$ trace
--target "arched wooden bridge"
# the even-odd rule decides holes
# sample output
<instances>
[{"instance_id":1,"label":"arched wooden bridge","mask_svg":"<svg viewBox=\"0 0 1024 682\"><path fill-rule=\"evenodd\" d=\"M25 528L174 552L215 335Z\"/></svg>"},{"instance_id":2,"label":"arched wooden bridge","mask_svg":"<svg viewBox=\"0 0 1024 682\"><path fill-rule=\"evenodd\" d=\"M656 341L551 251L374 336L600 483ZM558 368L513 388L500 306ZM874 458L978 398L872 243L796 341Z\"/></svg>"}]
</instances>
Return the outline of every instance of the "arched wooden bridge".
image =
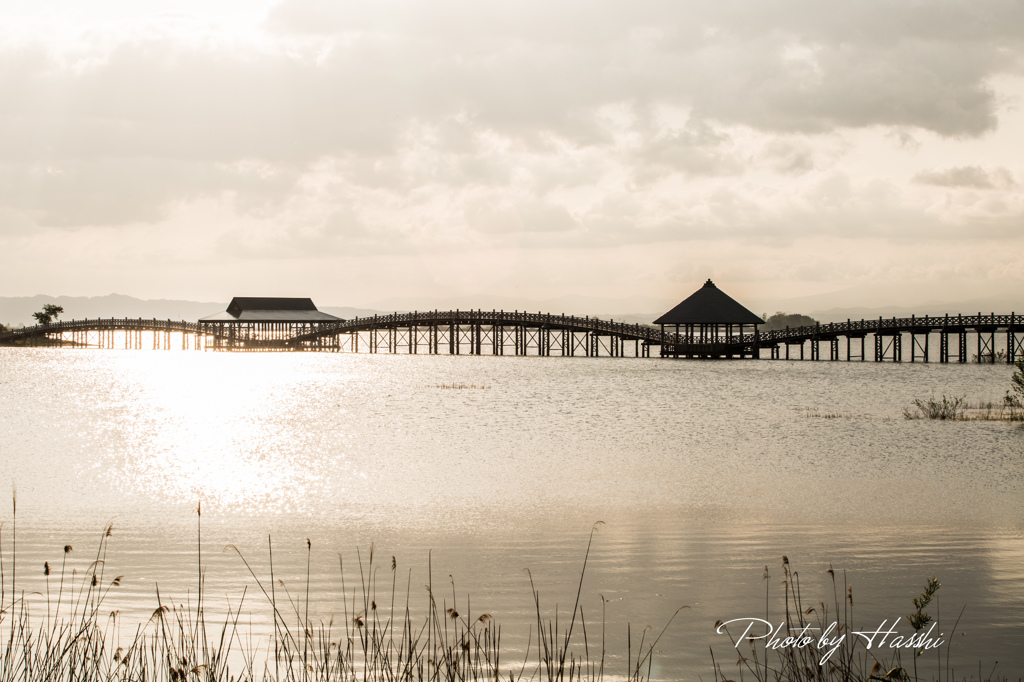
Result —
<instances>
[{"instance_id":1,"label":"arched wooden bridge","mask_svg":"<svg viewBox=\"0 0 1024 682\"><path fill-rule=\"evenodd\" d=\"M171 334L181 334L181 349L201 348L198 322L136 318L96 318L60 321L47 324L8 330L0 333L0 345L37 346L53 346L67 348L104 348L141 349L151 347L155 349L171 349Z\"/></svg>"},{"instance_id":2,"label":"arched wooden bridge","mask_svg":"<svg viewBox=\"0 0 1024 682\"><path fill-rule=\"evenodd\" d=\"M646 325L594 318L513 311L456 310L391 314L326 323L290 324L257 335L236 324L146 319L106 318L62 321L0 332L0 345L142 349L199 349L257 351L297 350L372 353L565 356L570 357L649 357L652 345L661 357L722 358L823 359L823 348L829 360L912 362L1011 362L1024 356L1024 320L1014 314L866 319L740 335L720 335L712 339L705 329L686 336Z\"/></svg>"}]
</instances>

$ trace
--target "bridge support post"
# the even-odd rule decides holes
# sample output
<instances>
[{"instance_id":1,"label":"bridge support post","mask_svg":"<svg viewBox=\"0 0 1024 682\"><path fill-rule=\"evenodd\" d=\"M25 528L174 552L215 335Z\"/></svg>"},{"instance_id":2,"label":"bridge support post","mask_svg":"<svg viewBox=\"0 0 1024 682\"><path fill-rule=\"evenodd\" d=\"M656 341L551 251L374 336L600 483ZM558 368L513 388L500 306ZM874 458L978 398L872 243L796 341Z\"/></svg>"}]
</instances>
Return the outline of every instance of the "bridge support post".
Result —
<instances>
[{"instance_id":1,"label":"bridge support post","mask_svg":"<svg viewBox=\"0 0 1024 682\"><path fill-rule=\"evenodd\" d=\"M1014 321L1015 315L1012 311L1010 318L1010 321L1007 330L1007 364L1013 364L1016 353L1015 345L1014 326Z\"/></svg>"},{"instance_id":2,"label":"bridge support post","mask_svg":"<svg viewBox=\"0 0 1024 682\"><path fill-rule=\"evenodd\" d=\"M1009 324L1007 330L1007 364L1014 364L1017 359L1024 359L1024 335L1018 327L1019 322L1016 318L1015 313L1011 313Z\"/></svg>"},{"instance_id":3,"label":"bridge support post","mask_svg":"<svg viewBox=\"0 0 1024 682\"><path fill-rule=\"evenodd\" d=\"M977 348L978 346L977 361L980 363L987 363L994 364L995 360L995 332L986 330L978 329L977 334Z\"/></svg>"},{"instance_id":4,"label":"bridge support post","mask_svg":"<svg viewBox=\"0 0 1024 682\"><path fill-rule=\"evenodd\" d=\"M918 340L919 334L912 330L910 334L911 342L911 363L919 359L926 363L929 361L929 332L925 330L922 340Z\"/></svg>"},{"instance_id":5,"label":"bridge support post","mask_svg":"<svg viewBox=\"0 0 1024 682\"><path fill-rule=\"evenodd\" d=\"M962 314L958 314L956 327L958 339L958 363L966 363L967 359L967 334L966 329L963 324Z\"/></svg>"}]
</instances>

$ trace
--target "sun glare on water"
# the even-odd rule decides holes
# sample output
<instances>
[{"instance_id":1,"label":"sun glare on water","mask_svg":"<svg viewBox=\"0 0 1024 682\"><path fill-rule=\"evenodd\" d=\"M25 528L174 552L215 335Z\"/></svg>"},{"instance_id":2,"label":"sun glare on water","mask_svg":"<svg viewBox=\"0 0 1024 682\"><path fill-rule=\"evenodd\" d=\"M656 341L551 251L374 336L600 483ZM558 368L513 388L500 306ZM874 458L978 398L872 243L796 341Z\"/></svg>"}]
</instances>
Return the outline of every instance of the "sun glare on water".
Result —
<instances>
[{"instance_id":1,"label":"sun glare on water","mask_svg":"<svg viewBox=\"0 0 1024 682\"><path fill-rule=\"evenodd\" d=\"M119 486L129 494L144 494L186 504L201 500L206 504L247 512L274 513L301 509L305 495L319 486L325 466L344 467L343 456L325 444L310 444L301 424L323 407L315 403L319 385L327 379L296 355L186 354L126 354L121 356L112 368L120 375L114 382L123 395L110 397L120 403L113 429L124 439L124 446L117 456L123 465L113 468L121 479ZM329 377L333 384L352 378L334 371ZM334 441L344 442L346 434L337 431Z\"/></svg>"}]
</instances>

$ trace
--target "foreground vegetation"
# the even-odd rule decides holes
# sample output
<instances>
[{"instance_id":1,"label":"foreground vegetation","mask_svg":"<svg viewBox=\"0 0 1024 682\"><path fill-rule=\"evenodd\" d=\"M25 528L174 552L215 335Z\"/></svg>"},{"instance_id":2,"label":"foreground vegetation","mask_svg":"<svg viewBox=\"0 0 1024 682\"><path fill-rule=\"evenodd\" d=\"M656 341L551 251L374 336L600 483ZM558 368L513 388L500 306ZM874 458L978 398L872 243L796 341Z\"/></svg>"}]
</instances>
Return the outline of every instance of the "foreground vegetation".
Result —
<instances>
[{"instance_id":1,"label":"foreground vegetation","mask_svg":"<svg viewBox=\"0 0 1024 682\"><path fill-rule=\"evenodd\" d=\"M169 603L157 591L155 608L149 621L128 631L104 604L110 592L119 586L124 576L108 577L106 557L112 527L105 528L93 561L82 574L67 565L72 546L65 546L59 567L44 564L45 594L28 594L19 589L15 573L16 537L11 557L0 556L0 572L6 564L10 582L0 579L0 681L50 681L54 680L147 682L310 681L500 680L597 681L607 676L634 681L648 680L658 639L644 631L628 650L626 671L605 671L604 622L598 639L584 620L580 600L593 531L584 558L572 614L567 621L544 616L538 592L533 590L536 619L524 659L508 662L502 659L500 627L488 613L470 616L467 597L465 613L453 602L435 593L431 579L427 586L426 617L413 618L408 587L404 604L397 597L397 565L392 556L390 585L378 596L376 575L379 569L371 546L368 564L359 559L360 584L351 603L346 599L343 622L312 622L310 612L308 566L304 593L293 594L274 576L273 551L268 539L270 576L258 576L244 556L233 547L249 571L273 618L271 641L262 646L246 627L245 595L215 624L207 620L201 552L197 548L197 591L186 604Z\"/></svg>"},{"instance_id":2,"label":"foreground vegetation","mask_svg":"<svg viewBox=\"0 0 1024 682\"><path fill-rule=\"evenodd\" d=\"M656 636L645 629L629 633L624 670L607 670L603 616L599 634L584 619L580 601L590 549L599 521L590 534L569 621L546 617L530 576L535 618L525 652L511 662L503 659L500 625L488 614L470 615L469 598L462 613L450 581L452 602L436 592L428 577L425 617L413 617L409 585L402 603L395 557L379 567L371 547L367 564L358 559L359 585L345 601L341 622L310 619L309 539L306 581L294 594L274 575L273 548L268 538L269 576L259 576L236 547L229 546L246 566L273 621L268 641L261 642L245 624L249 618L245 592L215 623L207 615L201 543L197 543L197 591L183 604L166 601L157 588L154 611L148 621L128 628L107 605L109 593L120 586L123 576L109 577L106 556L113 529L108 525L101 537L94 558L83 573L68 565L73 548L65 545L59 567L44 563L45 592L25 593L15 572L16 536L9 557L0 550L0 681L152 682L378 682L479 680L597 682L605 679L638 682L650 679L655 648L682 606ZM811 626L825 633L834 621L831 637L844 635L824 661L822 648L772 648L764 640L730 632L728 622L714 624L733 643L726 663L712 648L710 666L717 682L736 679L725 669L735 667L741 680L747 676L759 682L909 682L918 678L918 659L923 655L937 658L938 680L975 679L956 675L949 662L949 647L911 649L891 654L868 650L854 632L853 588L829 566L833 596L808 606L802 599L799 574L782 557L783 617L775 618L780 636L794 636ZM919 637L931 621L926 609L940 584L932 577L906 619ZM770 618L770 574L765 566L765 619ZM377 573L391 574L379 591ZM959 617L945 641L953 640Z\"/></svg>"},{"instance_id":3,"label":"foreground vegetation","mask_svg":"<svg viewBox=\"0 0 1024 682\"><path fill-rule=\"evenodd\" d=\"M904 409L903 416L907 419L1006 421L1024 421L1024 358L1015 363L1011 381L1011 386L1000 403L988 402L969 403L964 396L942 396L941 400L937 400L933 397L926 400L918 399L913 400L913 407Z\"/></svg>"}]
</instances>

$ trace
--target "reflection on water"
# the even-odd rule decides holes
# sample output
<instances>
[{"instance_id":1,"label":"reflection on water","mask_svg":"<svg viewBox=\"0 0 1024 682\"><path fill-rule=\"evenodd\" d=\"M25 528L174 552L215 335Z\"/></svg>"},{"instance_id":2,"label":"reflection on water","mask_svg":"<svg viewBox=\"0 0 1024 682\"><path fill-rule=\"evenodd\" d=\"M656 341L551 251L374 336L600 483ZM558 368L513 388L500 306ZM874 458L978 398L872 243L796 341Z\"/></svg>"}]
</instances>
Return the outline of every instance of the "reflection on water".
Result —
<instances>
[{"instance_id":1,"label":"reflection on water","mask_svg":"<svg viewBox=\"0 0 1024 682\"><path fill-rule=\"evenodd\" d=\"M2 476L18 486L19 572L28 577L70 542L80 562L111 519L115 528L109 563L127 579L111 598L124 614L147 620L156 593L185 595L196 586L196 502L202 499L207 594L236 597L251 580L237 556L220 550L230 542L265 571L267 534L275 539L275 573L294 586L305 584L305 538L310 538L315 613L326 618L343 608L337 552L344 557L349 588L358 582L357 549L375 544L381 574L389 573L392 554L421 602L429 551L435 581L453 581L460 599L468 592L475 610L495 613L510 651L525 647L532 605L525 568L529 567L545 602L568 615L592 522L602 519L584 585L584 613L599 614L606 598L609 650L623 655L626 622L659 628L681 604L689 605L660 644L657 661L664 679L710 677L709 644L726 656L729 646L713 634L714 621L764 613L764 594L781 590L780 556L787 553L813 602L832 599L829 563L852 584L865 625L907 614L929 575L939 576L942 620L966 607L951 654L961 669L996 660L1007 674L1024 668L1018 646L1024 624L1024 432L1004 423L904 421L900 412L913 398L962 394L973 400L999 399L1009 384L1008 367L774 362L664 362L659 360L180 353L0 349ZM267 623L265 605L250 599L257 631Z\"/></svg>"}]
</instances>

